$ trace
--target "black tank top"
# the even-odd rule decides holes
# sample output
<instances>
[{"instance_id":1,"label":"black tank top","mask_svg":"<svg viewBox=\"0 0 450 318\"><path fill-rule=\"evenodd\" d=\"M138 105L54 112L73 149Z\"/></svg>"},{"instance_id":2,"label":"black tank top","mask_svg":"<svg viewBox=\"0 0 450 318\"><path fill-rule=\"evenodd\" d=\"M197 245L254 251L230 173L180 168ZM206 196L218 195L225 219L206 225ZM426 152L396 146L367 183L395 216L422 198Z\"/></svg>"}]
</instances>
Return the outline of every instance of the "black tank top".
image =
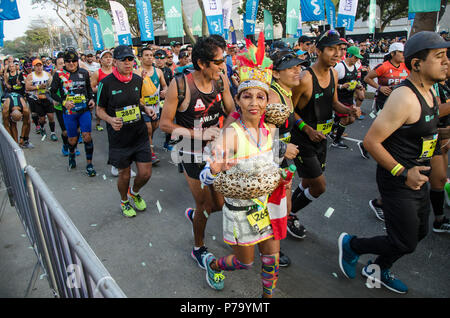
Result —
<instances>
[{"instance_id":1,"label":"black tank top","mask_svg":"<svg viewBox=\"0 0 450 318\"><path fill-rule=\"evenodd\" d=\"M438 92L441 103L445 103L450 102L450 89L447 82L443 84L438 83ZM448 116L440 117L439 126L440 127L446 127L450 125L450 115L446 115Z\"/></svg>"},{"instance_id":2,"label":"black tank top","mask_svg":"<svg viewBox=\"0 0 450 318\"><path fill-rule=\"evenodd\" d=\"M439 120L439 109L437 101L433 94L433 107L430 108L423 97L417 89L409 80L404 80L399 86L405 86L410 88L418 98L421 106L421 114L419 120L413 124L405 124L399 128L382 143L385 148L394 158L398 162L408 169L419 165L429 166L431 158L435 152L437 141L437 128Z\"/></svg>"},{"instance_id":3,"label":"black tank top","mask_svg":"<svg viewBox=\"0 0 450 318\"><path fill-rule=\"evenodd\" d=\"M344 84L352 81L356 81L358 76L358 71L355 65L353 71L349 70L344 62L345 61L341 61L344 67L345 71L345 76L341 79L338 80L338 84ZM354 90L342 89L338 88L337 93L338 91L338 98L341 103L349 104L353 104L353 100Z\"/></svg>"}]
</instances>

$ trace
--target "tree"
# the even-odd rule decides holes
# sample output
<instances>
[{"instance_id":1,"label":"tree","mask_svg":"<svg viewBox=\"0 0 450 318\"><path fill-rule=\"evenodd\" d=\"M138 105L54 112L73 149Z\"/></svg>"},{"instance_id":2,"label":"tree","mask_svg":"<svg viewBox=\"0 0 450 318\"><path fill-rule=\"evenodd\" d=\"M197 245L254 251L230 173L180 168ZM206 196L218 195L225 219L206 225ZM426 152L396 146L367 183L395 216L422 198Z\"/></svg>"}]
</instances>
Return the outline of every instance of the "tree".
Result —
<instances>
[{"instance_id":1,"label":"tree","mask_svg":"<svg viewBox=\"0 0 450 318\"><path fill-rule=\"evenodd\" d=\"M12 41L5 41L2 53L7 55L22 56L30 56L34 55L38 53L42 53L45 48L50 44L50 39L47 27L31 27L26 31L24 36L19 37Z\"/></svg>"},{"instance_id":2,"label":"tree","mask_svg":"<svg viewBox=\"0 0 450 318\"><path fill-rule=\"evenodd\" d=\"M383 1L377 1L377 5L380 10L380 16L379 16L381 23L380 28L380 32L383 32L386 26L388 26L392 21L400 18L404 18L408 16L408 0L385 0ZM369 9L370 0L359 0L358 7L356 15L356 19L362 19L363 21L367 21L369 14Z\"/></svg>"},{"instance_id":3,"label":"tree","mask_svg":"<svg viewBox=\"0 0 450 318\"><path fill-rule=\"evenodd\" d=\"M257 22L264 22L264 9L268 10L272 14L273 20L273 25L280 23L283 28L283 37L286 37L286 28L284 27L286 20L287 0L281 0L277 1L269 0L259 0L259 7L257 13ZM246 4L247 0L243 0L242 7L238 8L238 14L245 14L246 10Z\"/></svg>"},{"instance_id":4,"label":"tree","mask_svg":"<svg viewBox=\"0 0 450 318\"><path fill-rule=\"evenodd\" d=\"M436 23L440 21L445 12L448 0L441 0L441 10L438 12L432 12L416 13L413 25L411 30L410 35L411 36L416 33L422 31L436 31Z\"/></svg>"}]
</instances>

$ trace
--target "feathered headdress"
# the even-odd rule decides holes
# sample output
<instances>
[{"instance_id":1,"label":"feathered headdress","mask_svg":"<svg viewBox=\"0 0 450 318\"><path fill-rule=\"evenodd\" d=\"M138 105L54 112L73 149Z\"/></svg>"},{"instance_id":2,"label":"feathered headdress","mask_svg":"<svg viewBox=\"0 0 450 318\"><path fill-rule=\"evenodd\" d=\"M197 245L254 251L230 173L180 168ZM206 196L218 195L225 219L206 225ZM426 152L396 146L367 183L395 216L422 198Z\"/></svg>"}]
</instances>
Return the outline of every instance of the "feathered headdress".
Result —
<instances>
[{"instance_id":1,"label":"feathered headdress","mask_svg":"<svg viewBox=\"0 0 450 318\"><path fill-rule=\"evenodd\" d=\"M264 33L261 32L258 39L258 48L248 39L246 39L247 52L237 56L239 63L239 70L240 84L238 88L238 93L245 89L254 88L259 88L269 92L272 76L272 69L273 65L272 60L265 55L265 44Z\"/></svg>"}]
</instances>

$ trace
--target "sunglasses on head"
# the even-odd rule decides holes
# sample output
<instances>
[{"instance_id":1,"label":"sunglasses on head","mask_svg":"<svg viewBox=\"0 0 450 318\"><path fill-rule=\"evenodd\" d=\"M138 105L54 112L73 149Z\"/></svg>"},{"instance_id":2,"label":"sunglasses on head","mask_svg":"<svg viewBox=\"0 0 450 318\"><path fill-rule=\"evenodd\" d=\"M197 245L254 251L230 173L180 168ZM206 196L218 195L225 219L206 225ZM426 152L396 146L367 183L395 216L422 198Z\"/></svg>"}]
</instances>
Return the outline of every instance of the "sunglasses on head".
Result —
<instances>
[{"instance_id":1,"label":"sunglasses on head","mask_svg":"<svg viewBox=\"0 0 450 318\"><path fill-rule=\"evenodd\" d=\"M338 35L336 36L340 37L340 35L338 31L334 30L329 30L320 36L320 37L317 41L316 43L320 42L323 38L330 36Z\"/></svg>"},{"instance_id":2,"label":"sunglasses on head","mask_svg":"<svg viewBox=\"0 0 450 318\"><path fill-rule=\"evenodd\" d=\"M155 55L154 58L159 59L163 59L166 57L162 55Z\"/></svg>"},{"instance_id":3,"label":"sunglasses on head","mask_svg":"<svg viewBox=\"0 0 450 318\"><path fill-rule=\"evenodd\" d=\"M216 65L220 65L224 63L225 61L225 59L220 59L216 60L214 59L209 60L214 63Z\"/></svg>"},{"instance_id":4,"label":"sunglasses on head","mask_svg":"<svg viewBox=\"0 0 450 318\"><path fill-rule=\"evenodd\" d=\"M128 56L129 57L125 57L120 59L119 60L123 62L126 61L134 61L134 57Z\"/></svg>"}]
</instances>

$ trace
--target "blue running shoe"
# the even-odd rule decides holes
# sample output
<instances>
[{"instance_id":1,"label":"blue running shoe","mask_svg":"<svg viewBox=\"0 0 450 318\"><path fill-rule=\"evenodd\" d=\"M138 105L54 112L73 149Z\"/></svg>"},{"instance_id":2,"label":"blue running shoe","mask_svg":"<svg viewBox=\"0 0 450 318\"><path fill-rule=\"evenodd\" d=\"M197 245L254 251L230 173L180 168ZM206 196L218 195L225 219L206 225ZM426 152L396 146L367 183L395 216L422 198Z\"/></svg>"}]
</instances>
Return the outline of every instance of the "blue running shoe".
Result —
<instances>
[{"instance_id":1,"label":"blue running shoe","mask_svg":"<svg viewBox=\"0 0 450 318\"><path fill-rule=\"evenodd\" d=\"M185 211L185 215L186 217L191 223L193 226L193 221L195 210L196 209L191 208L187 208Z\"/></svg>"},{"instance_id":2,"label":"blue running shoe","mask_svg":"<svg viewBox=\"0 0 450 318\"><path fill-rule=\"evenodd\" d=\"M75 155L77 156L81 155L80 154L79 150L76 149Z\"/></svg>"},{"instance_id":3,"label":"blue running shoe","mask_svg":"<svg viewBox=\"0 0 450 318\"><path fill-rule=\"evenodd\" d=\"M215 257L211 253L207 253L203 255L203 262L206 266L206 280L209 286L214 289L217 290L222 290L224 287L224 282L225 276L223 275L223 271L218 272L214 270L210 267L210 264L214 261Z\"/></svg>"},{"instance_id":4,"label":"blue running shoe","mask_svg":"<svg viewBox=\"0 0 450 318\"><path fill-rule=\"evenodd\" d=\"M341 270L347 278L355 278L355 269L357 262L360 256L353 251L350 246L350 241L353 237L344 232L340 236L338 241L339 253L339 264Z\"/></svg>"},{"instance_id":5,"label":"blue running shoe","mask_svg":"<svg viewBox=\"0 0 450 318\"><path fill-rule=\"evenodd\" d=\"M204 245L197 250L193 249L191 253L192 258L196 261L199 267L203 269L206 269L203 259L204 255L208 253L207 250L207 249Z\"/></svg>"},{"instance_id":6,"label":"blue running shoe","mask_svg":"<svg viewBox=\"0 0 450 318\"><path fill-rule=\"evenodd\" d=\"M388 289L392 291L400 294L404 294L408 292L408 288L403 282L393 276L389 269L381 270L378 275L373 275L376 274L375 269L369 269L370 265L372 265L372 261L369 261L367 266L363 267L361 274L365 277L369 278L373 283L380 283Z\"/></svg>"},{"instance_id":7,"label":"blue running shoe","mask_svg":"<svg viewBox=\"0 0 450 318\"><path fill-rule=\"evenodd\" d=\"M69 151L68 146L63 144L61 151L63 156L67 157L69 155Z\"/></svg>"}]
</instances>

